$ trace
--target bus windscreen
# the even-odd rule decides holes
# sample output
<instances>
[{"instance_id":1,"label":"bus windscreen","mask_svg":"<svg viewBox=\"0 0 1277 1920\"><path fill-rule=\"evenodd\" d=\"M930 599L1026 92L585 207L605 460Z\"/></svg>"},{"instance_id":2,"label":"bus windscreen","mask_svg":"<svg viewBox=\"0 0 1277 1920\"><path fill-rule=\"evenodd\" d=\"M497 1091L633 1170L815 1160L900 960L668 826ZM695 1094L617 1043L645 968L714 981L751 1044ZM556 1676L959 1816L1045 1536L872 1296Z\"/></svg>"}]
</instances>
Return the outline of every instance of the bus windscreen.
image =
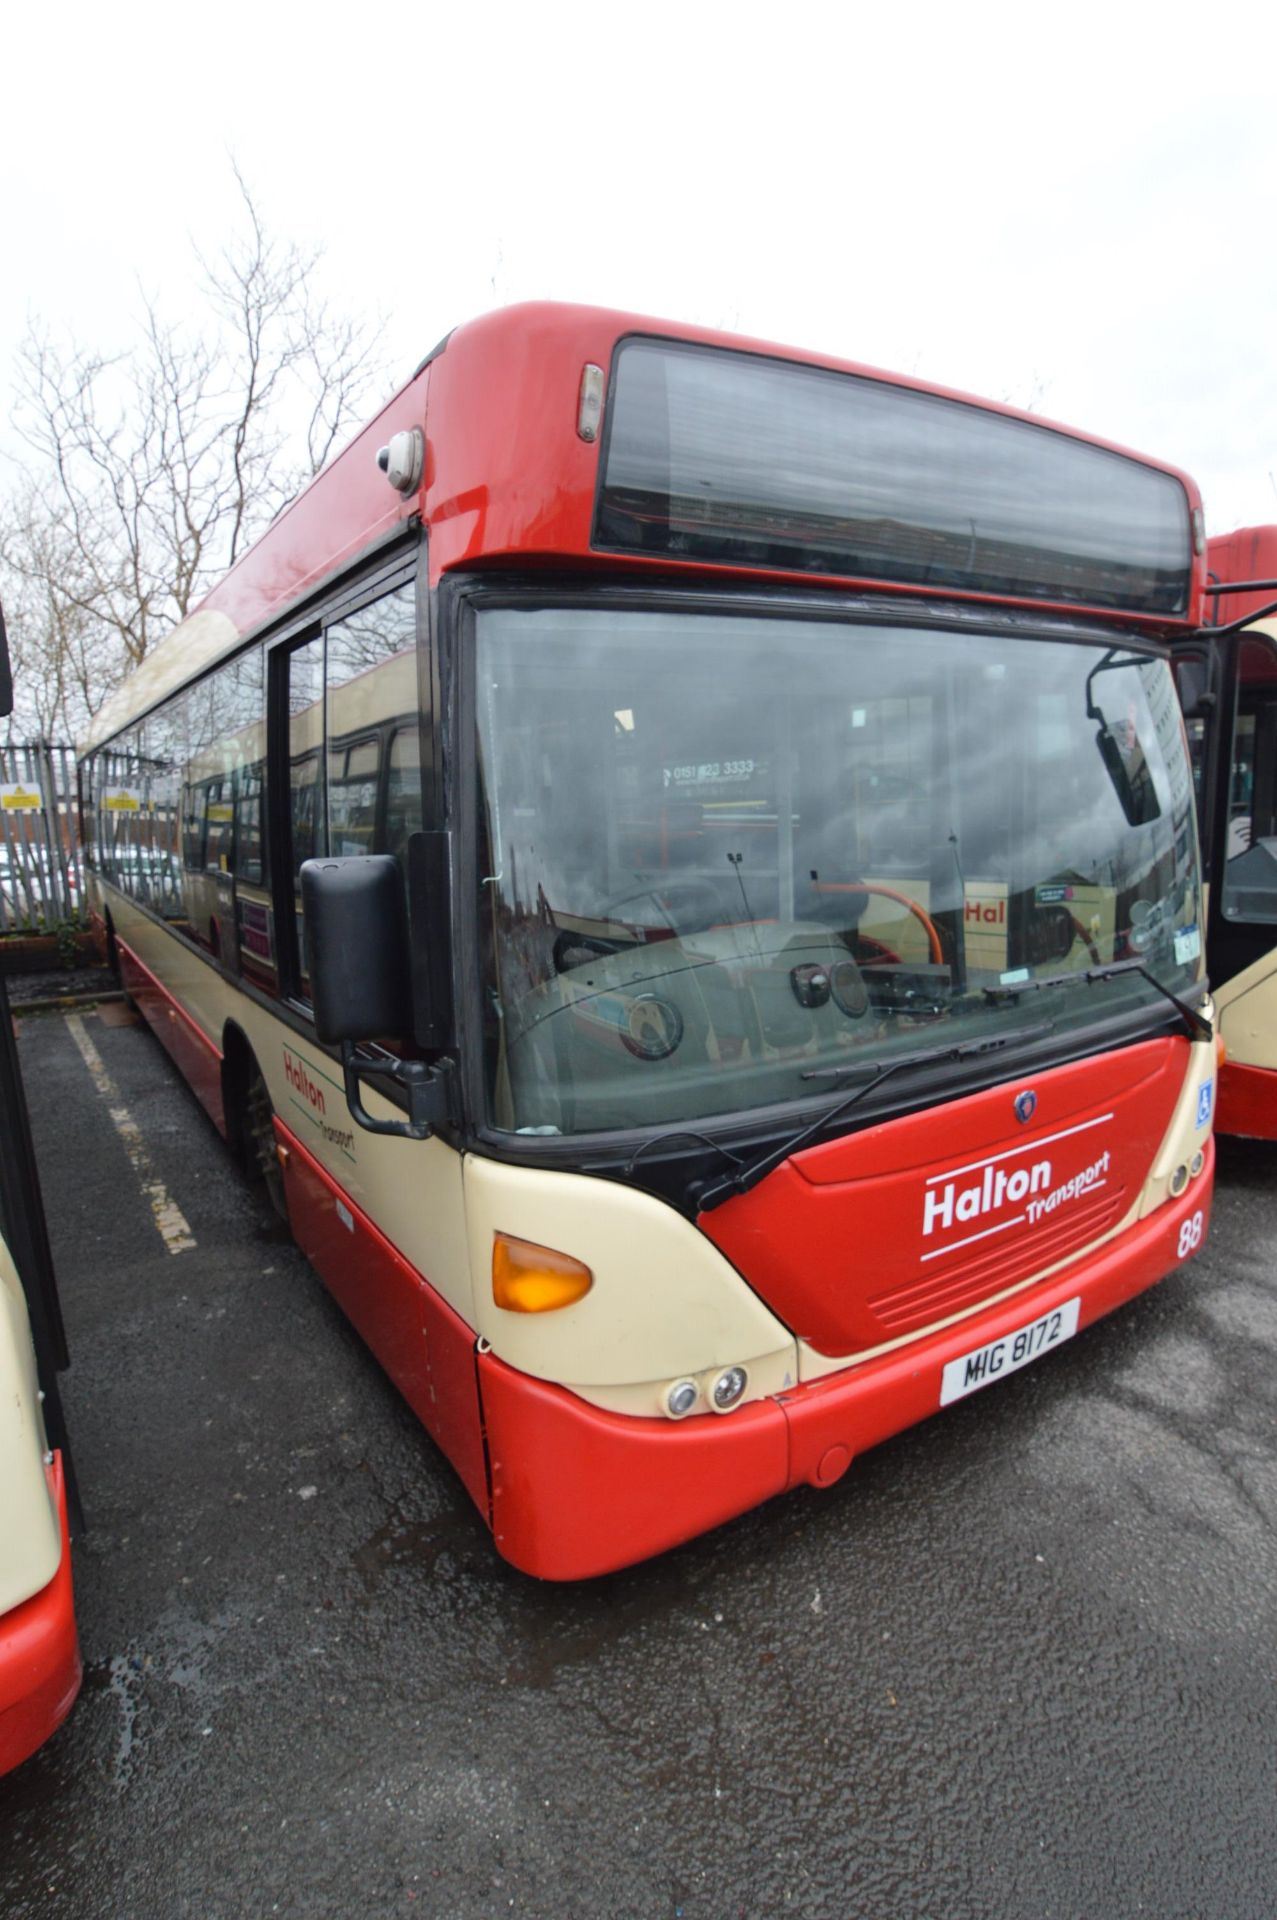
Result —
<instances>
[{"instance_id":1,"label":"bus windscreen","mask_svg":"<svg viewBox=\"0 0 1277 1920\"><path fill-rule=\"evenodd\" d=\"M795 571L1169 617L1187 610L1192 560L1190 507L1184 488L1173 475L1052 428L891 383L747 353L633 337L620 344L615 362L592 544L599 549L781 571Z\"/></svg>"}]
</instances>

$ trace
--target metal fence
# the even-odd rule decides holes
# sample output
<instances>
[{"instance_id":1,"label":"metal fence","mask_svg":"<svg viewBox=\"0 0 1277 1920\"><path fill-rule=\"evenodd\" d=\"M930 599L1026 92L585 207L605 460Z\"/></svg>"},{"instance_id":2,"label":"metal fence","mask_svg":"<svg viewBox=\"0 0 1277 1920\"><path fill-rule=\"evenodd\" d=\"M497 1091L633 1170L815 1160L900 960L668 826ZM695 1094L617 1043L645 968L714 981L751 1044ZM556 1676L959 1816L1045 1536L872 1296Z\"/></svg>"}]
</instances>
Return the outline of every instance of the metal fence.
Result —
<instances>
[{"instance_id":1,"label":"metal fence","mask_svg":"<svg viewBox=\"0 0 1277 1920\"><path fill-rule=\"evenodd\" d=\"M30 745L0 745L0 933L53 927L77 916L84 904L83 871L78 840L74 749L42 742Z\"/></svg>"}]
</instances>

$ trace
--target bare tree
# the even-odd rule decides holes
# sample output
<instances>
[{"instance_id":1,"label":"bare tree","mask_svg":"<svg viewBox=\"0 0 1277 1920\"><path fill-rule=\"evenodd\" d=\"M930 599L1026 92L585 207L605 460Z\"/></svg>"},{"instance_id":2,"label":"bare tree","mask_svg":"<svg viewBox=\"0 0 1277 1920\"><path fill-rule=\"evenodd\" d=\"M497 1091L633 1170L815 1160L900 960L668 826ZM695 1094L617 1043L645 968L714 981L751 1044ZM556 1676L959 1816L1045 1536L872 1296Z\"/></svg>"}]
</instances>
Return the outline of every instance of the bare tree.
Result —
<instances>
[{"instance_id":1,"label":"bare tree","mask_svg":"<svg viewBox=\"0 0 1277 1920\"><path fill-rule=\"evenodd\" d=\"M199 329L167 319L154 298L145 299L135 346L115 355L57 339L35 324L18 358L14 424L27 453L14 499L0 517L0 580L19 658L38 689L26 702L45 730L81 725L125 674L194 606L255 535L322 465L358 420L381 370L374 362L375 332L368 322L336 314L315 290L320 252L271 235L237 167L243 230L214 255L195 250L207 320Z\"/></svg>"},{"instance_id":2,"label":"bare tree","mask_svg":"<svg viewBox=\"0 0 1277 1920\"><path fill-rule=\"evenodd\" d=\"M45 495L29 483L0 509L0 564L14 673L15 706L5 725L8 739L71 739L99 709L119 677L119 638L91 614L91 584L82 578L75 538Z\"/></svg>"}]
</instances>

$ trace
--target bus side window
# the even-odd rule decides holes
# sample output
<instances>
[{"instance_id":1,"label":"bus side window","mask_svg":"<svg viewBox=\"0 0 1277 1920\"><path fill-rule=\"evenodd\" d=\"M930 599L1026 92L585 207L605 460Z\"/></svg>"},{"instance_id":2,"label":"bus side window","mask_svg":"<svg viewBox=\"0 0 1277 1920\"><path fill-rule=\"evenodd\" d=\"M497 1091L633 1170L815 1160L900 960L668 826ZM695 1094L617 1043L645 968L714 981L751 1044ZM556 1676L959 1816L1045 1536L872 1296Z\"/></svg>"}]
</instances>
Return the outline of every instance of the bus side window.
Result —
<instances>
[{"instance_id":1,"label":"bus side window","mask_svg":"<svg viewBox=\"0 0 1277 1920\"><path fill-rule=\"evenodd\" d=\"M388 836L382 796L386 749L392 723L415 740L418 723L415 586L408 582L329 625L324 634L300 645L288 657L290 861L295 911L297 982L302 998L308 998L299 875L301 864L311 857L363 855L383 850ZM396 805L402 817L421 821L419 761L402 748L397 763Z\"/></svg>"},{"instance_id":2,"label":"bus side window","mask_svg":"<svg viewBox=\"0 0 1277 1920\"><path fill-rule=\"evenodd\" d=\"M183 787L182 806L183 830L183 864L188 872L197 872L203 867L204 823L202 790L188 781Z\"/></svg>"},{"instance_id":3,"label":"bus side window","mask_svg":"<svg viewBox=\"0 0 1277 1920\"><path fill-rule=\"evenodd\" d=\"M1221 912L1230 920L1246 922L1277 922L1277 648L1265 638L1245 635L1239 645L1237 696L1233 732Z\"/></svg>"},{"instance_id":4,"label":"bus side window","mask_svg":"<svg viewBox=\"0 0 1277 1920\"><path fill-rule=\"evenodd\" d=\"M336 856L386 851L390 840L389 811L392 801L403 817L414 808L420 824L420 769L402 748L389 780L385 814L379 817L379 792L390 723L399 722L395 742L409 734L416 740L418 706L415 589L409 582L330 626L327 633L328 851Z\"/></svg>"},{"instance_id":5,"label":"bus side window","mask_svg":"<svg viewBox=\"0 0 1277 1920\"><path fill-rule=\"evenodd\" d=\"M290 814L294 871L305 861L323 851L319 826L318 784L319 772L318 755L313 752L295 759L291 764L291 797Z\"/></svg>"},{"instance_id":6,"label":"bus side window","mask_svg":"<svg viewBox=\"0 0 1277 1920\"><path fill-rule=\"evenodd\" d=\"M309 998L305 967L299 873L303 861L328 852L322 815L321 770L324 703L323 667L324 641L319 635L295 649L287 659L288 752L290 861L296 932L297 988L303 998Z\"/></svg>"},{"instance_id":7,"label":"bus side window","mask_svg":"<svg viewBox=\"0 0 1277 1920\"><path fill-rule=\"evenodd\" d=\"M415 721L410 725L398 728L392 736L388 768L385 837L380 850L397 855L402 853L411 834L421 830L423 823L419 729Z\"/></svg>"},{"instance_id":8,"label":"bus side window","mask_svg":"<svg viewBox=\"0 0 1277 1920\"><path fill-rule=\"evenodd\" d=\"M343 752L329 749L329 852L342 857L372 853L374 847L380 755L379 741L375 738L351 746Z\"/></svg>"},{"instance_id":9,"label":"bus side window","mask_svg":"<svg viewBox=\"0 0 1277 1920\"><path fill-rule=\"evenodd\" d=\"M138 857L138 834L136 825L143 803L140 781L140 728L135 726L122 735L107 753L106 789L104 793L106 867L110 877L121 890L131 895L137 895L136 869Z\"/></svg>"},{"instance_id":10,"label":"bus side window","mask_svg":"<svg viewBox=\"0 0 1277 1920\"><path fill-rule=\"evenodd\" d=\"M149 885L149 905L167 919L180 919L184 913L181 880L181 811L183 770L187 755L186 730L186 695L180 695L168 702L144 722L144 761L146 767L151 838Z\"/></svg>"},{"instance_id":11,"label":"bus side window","mask_svg":"<svg viewBox=\"0 0 1277 1920\"><path fill-rule=\"evenodd\" d=\"M230 781L224 777L208 781L205 791L205 864L207 869L223 873L230 872L233 845L234 813L229 796Z\"/></svg>"},{"instance_id":12,"label":"bus side window","mask_svg":"<svg viewBox=\"0 0 1277 1920\"><path fill-rule=\"evenodd\" d=\"M216 759L221 773L221 805L226 808L227 844L219 849L227 858L219 863L249 885L261 885L262 870L261 802L265 731L265 666L263 650L256 646L228 663L217 673L216 714L219 730Z\"/></svg>"},{"instance_id":13,"label":"bus side window","mask_svg":"<svg viewBox=\"0 0 1277 1920\"><path fill-rule=\"evenodd\" d=\"M259 760L252 764L238 767L235 778L236 850L236 876L250 886L261 887L264 879L262 825L262 801L264 762Z\"/></svg>"}]
</instances>

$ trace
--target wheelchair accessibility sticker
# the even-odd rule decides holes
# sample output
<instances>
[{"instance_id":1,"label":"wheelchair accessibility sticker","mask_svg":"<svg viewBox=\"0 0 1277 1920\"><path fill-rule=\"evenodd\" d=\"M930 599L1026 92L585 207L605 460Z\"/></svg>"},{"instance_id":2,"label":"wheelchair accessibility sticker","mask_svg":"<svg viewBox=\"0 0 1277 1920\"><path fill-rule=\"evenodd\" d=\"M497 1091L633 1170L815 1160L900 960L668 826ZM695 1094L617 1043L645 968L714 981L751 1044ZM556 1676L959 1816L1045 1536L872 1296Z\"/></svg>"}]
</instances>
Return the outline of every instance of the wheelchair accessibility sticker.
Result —
<instances>
[{"instance_id":1,"label":"wheelchair accessibility sticker","mask_svg":"<svg viewBox=\"0 0 1277 1920\"><path fill-rule=\"evenodd\" d=\"M1196 1120L1196 1126L1200 1128L1206 1125L1211 1117L1213 1101L1213 1080L1209 1080L1202 1085L1199 1090Z\"/></svg>"}]
</instances>

